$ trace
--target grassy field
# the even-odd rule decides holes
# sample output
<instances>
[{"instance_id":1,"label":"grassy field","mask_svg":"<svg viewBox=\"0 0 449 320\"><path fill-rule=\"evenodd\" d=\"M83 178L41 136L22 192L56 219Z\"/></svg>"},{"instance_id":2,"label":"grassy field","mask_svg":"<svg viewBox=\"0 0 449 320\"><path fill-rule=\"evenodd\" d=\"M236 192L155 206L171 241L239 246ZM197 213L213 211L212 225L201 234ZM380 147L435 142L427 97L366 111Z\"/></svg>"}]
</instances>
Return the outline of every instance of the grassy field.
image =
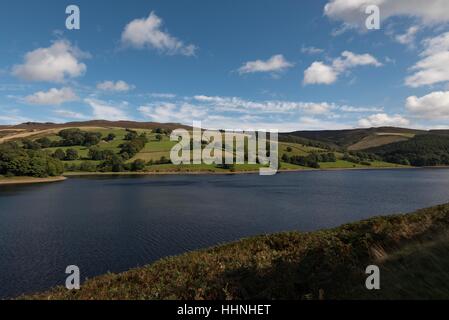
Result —
<instances>
[{"instance_id":1,"label":"grassy field","mask_svg":"<svg viewBox=\"0 0 449 320\"><path fill-rule=\"evenodd\" d=\"M406 133L377 133L379 134L374 134L364 138L356 143L348 147L348 150L353 151L363 150L388 144L396 142L405 141L413 138L416 134Z\"/></svg>"},{"instance_id":2,"label":"grassy field","mask_svg":"<svg viewBox=\"0 0 449 320\"><path fill-rule=\"evenodd\" d=\"M39 294L21 297L21 299L71 299L90 300L103 299L138 300L153 299L205 300L299 299L449 299L449 276L447 271L449 267L449 205L442 205L409 214L375 218L342 226L338 228L309 233L292 232L251 238L209 249L192 252L180 256L167 258L150 265L119 274L109 274L87 280L78 291L69 291L61 287ZM381 274L381 289L377 291L368 291L365 286L365 268L373 264L379 266Z\"/></svg>"},{"instance_id":3,"label":"grassy field","mask_svg":"<svg viewBox=\"0 0 449 320\"><path fill-rule=\"evenodd\" d=\"M321 170L322 169L341 169L362 168L406 168L410 166L406 166L397 164L387 163L389 162L376 161L370 162L370 165L357 164L343 160L337 160L336 162L320 163Z\"/></svg>"}]
</instances>

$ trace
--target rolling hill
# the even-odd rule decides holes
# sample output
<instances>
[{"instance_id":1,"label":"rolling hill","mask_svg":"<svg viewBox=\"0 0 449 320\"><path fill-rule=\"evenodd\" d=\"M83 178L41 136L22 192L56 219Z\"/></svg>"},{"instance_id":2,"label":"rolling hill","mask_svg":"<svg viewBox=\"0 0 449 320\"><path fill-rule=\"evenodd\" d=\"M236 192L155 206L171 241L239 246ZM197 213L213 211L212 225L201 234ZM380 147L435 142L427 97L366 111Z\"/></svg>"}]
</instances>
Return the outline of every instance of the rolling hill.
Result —
<instances>
[{"instance_id":1,"label":"rolling hill","mask_svg":"<svg viewBox=\"0 0 449 320\"><path fill-rule=\"evenodd\" d=\"M414 136L418 134L424 134L426 131L411 129L391 127L381 127L379 128L358 129L344 130L305 131L298 131L281 135L283 138L288 137L296 137L326 144L331 148L350 149L352 145L354 150L363 150L364 146L363 143L359 145L364 139L368 139L372 143L377 146L387 143L396 142L394 138L398 138L402 139Z\"/></svg>"}]
</instances>

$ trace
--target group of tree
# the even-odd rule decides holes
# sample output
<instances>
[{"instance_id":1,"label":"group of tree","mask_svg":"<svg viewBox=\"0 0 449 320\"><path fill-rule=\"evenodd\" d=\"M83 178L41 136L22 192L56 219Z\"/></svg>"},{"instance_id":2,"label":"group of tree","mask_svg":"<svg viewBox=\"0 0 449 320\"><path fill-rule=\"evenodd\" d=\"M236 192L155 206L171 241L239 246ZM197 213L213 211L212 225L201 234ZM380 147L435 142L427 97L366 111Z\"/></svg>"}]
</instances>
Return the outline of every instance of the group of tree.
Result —
<instances>
[{"instance_id":1,"label":"group of tree","mask_svg":"<svg viewBox=\"0 0 449 320\"><path fill-rule=\"evenodd\" d=\"M30 149L25 149L14 142L9 142L0 145L0 175L9 176L23 176L40 177L57 176L62 174L64 170L63 164L60 160L53 157L45 151Z\"/></svg>"},{"instance_id":2,"label":"group of tree","mask_svg":"<svg viewBox=\"0 0 449 320\"><path fill-rule=\"evenodd\" d=\"M385 161L399 164L417 166L430 166L449 165L449 136L445 135L427 134L420 134L409 140L390 144L370 149L368 150L373 153L374 153Z\"/></svg>"},{"instance_id":3,"label":"group of tree","mask_svg":"<svg viewBox=\"0 0 449 320\"><path fill-rule=\"evenodd\" d=\"M54 143L64 147L77 146L81 146L90 147L98 144L101 140L102 134L98 132L93 132L83 131L77 128L69 129L61 130L57 135L62 139L59 141L55 141Z\"/></svg>"},{"instance_id":4,"label":"group of tree","mask_svg":"<svg viewBox=\"0 0 449 320\"><path fill-rule=\"evenodd\" d=\"M330 145L324 142L314 140L301 137L290 134L285 134L283 133L279 135L279 141L282 142L299 144L301 145L323 149L331 151L335 151L335 148L334 148Z\"/></svg>"},{"instance_id":5,"label":"group of tree","mask_svg":"<svg viewBox=\"0 0 449 320\"><path fill-rule=\"evenodd\" d=\"M134 137L134 134L130 132L130 136L128 138L133 138L131 139L126 139L126 137L124 138L128 141L120 145L120 150L119 154L126 160L130 159L133 157L143 149L148 141L148 139L145 133L139 134L141 135L135 135Z\"/></svg>"},{"instance_id":6,"label":"group of tree","mask_svg":"<svg viewBox=\"0 0 449 320\"><path fill-rule=\"evenodd\" d=\"M360 152L358 151L356 152L347 152L343 155L342 160L350 162L356 164L360 164L370 166L373 161L380 161L383 159L377 155L373 153Z\"/></svg>"},{"instance_id":7,"label":"group of tree","mask_svg":"<svg viewBox=\"0 0 449 320\"><path fill-rule=\"evenodd\" d=\"M35 140L25 139L22 140L21 143L24 149L31 150L36 150L49 148L62 147L82 146L89 147L98 144L101 140L102 134L98 132L91 132L83 131L74 127L73 129L69 129L61 130L58 134L61 140L51 140L47 137L43 137ZM111 141L115 138L115 134L110 134L103 140L107 141Z\"/></svg>"},{"instance_id":8,"label":"group of tree","mask_svg":"<svg viewBox=\"0 0 449 320\"><path fill-rule=\"evenodd\" d=\"M332 162L336 162L337 158L333 152L327 153L312 153L306 156L300 156L296 155L290 156L288 154L284 154L280 159L284 162L289 163L301 166L315 168L321 168L319 163Z\"/></svg>"},{"instance_id":9,"label":"group of tree","mask_svg":"<svg viewBox=\"0 0 449 320\"><path fill-rule=\"evenodd\" d=\"M62 149L57 149L52 155L52 157L62 161L72 161L77 160L79 159L79 155L77 150L70 148L65 151Z\"/></svg>"}]
</instances>

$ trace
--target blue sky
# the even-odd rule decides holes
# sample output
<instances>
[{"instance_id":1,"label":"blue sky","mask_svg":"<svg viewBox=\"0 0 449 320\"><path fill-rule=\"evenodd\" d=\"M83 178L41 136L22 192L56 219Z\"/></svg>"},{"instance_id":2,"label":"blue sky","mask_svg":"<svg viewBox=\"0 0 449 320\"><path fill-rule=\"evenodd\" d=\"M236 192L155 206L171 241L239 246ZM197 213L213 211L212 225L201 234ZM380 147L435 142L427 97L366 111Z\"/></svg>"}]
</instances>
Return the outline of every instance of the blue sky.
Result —
<instances>
[{"instance_id":1,"label":"blue sky","mask_svg":"<svg viewBox=\"0 0 449 320\"><path fill-rule=\"evenodd\" d=\"M192 123L201 120L204 126L216 128L253 128L278 129L282 131L366 127L387 125L422 128L449 128L449 2L442 0L413 1L405 0L356 0L351 2L340 0L263 0L239 1L233 0L95 1L42 1L4 0L0 12L0 124L13 124L27 121L60 122L97 119ZM366 30L364 8L370 4L379 5L381 21L380 30ZM75 3L81 11L81 30L67 30L65 8Z\"/></svg>"}]
</instances>

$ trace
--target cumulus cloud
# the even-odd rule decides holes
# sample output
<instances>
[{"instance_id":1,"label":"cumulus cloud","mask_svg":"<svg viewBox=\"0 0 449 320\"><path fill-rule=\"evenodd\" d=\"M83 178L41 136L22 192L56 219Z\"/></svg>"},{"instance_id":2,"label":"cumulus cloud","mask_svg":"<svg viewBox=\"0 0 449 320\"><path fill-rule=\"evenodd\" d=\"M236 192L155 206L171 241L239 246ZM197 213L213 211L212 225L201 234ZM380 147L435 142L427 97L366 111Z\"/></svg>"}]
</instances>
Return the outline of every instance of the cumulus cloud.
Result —
<instances>
[{"instance_id":1,"label":"cumulus cloud","mask_svg":"<svg viewBox=\"0 0 449 320\"><path fill-rule=\"evenodd\" d=\"M75 92L71 88L65 87L66 88L59 89L53 88L46 92L42 91L37 92L24 98L27 103L39 105L60 105L64 103L74 101L79 99Z\"/></svg>"},{"instance_id":2,"label":"cumulus cloud","mask_svg":"<svg viewBox=\"0 0 449 320\"><path fill-rule=\"evenodd\" d=\"M406 99L406 109L413 114L419 117L430 120L444 118L449 118L449 91L439 91L437 92L433 92L429 94L422 97L411 96Z\"/></svg>"},{"instance_id":3,"label":"cumulus cloud","mask_svg":"<svg viewBox=\"0 0 449 320\"><path fill-rule=\"evenodd\" d=\"M123 106L117 106L107 102L90 98L84 100L92 109L92 113L94 118L96 119L116 121L123 120L128 120L129 118L125 111L123 110Z\"/></svg>"},{"instance_id":4,"label":"cumulus cloud","mask_svg":"<svg viewBox=\"0 0 449 320\"><path fill-rule=\"evenodd\" d=\"M105 81L97 84L97 89L105 91L124 92L134 89L134 86L127 83L124 81L120 80L116 82L110 81Z\"/></svg>"},{"instance_id":5,"label":"cumulus cloud","mask_svg":"<svg viewBox=\"0 0 449 320\"><path fill-rule=\"evenodd\" d=\"M163 20L157 16L153 11L147 18L137 19L130 22L125 28L122 34L122 43L138 49L146 48L155 49L162 53L165 53L169 55L176 55L178 54L188 56L194 56L197 47L191 44L187 45L183 42L174 37L167 32L161 29L163 25Z\"/></svg>"},{"instance_id":6,"label":"cumulus cloud","mask_svg":"<svg viewBox=\"0 0 449 320\"><path fill-rule=\"evenodd\" d=\"M63 82L68 78L75 78L81 76L85 73L87 68L85 64L80 62L80 59L88 57L88 55L72 45L69 41L63 40L57 40L49 48L39 48L26 54L24 60L23 64L13 66L12 74L22 79L30 81L37 81L54 82L58 83Z\"/></svg>"},{"instance_id":7,"label":"cumulus cloud","mask_svg":"<svg viewBox=\"0 0 449 320\"><path fill-rule=\"evenodd\" d=\"M397 114L391 116L387 114L383 113L378 113L365 118L359 120L358 125L362 127L380 127L387 126L404 127L409 125L410 121L402 116Z\"/></svg>"},{"instance_id":8,"label":"cumulus cloud","mask_svg":"<svg viewBox=\"0 0 449 320\"><path fill-rule=\"evenodd\" d=\"M304 72L304 77L303 84L330 84L335 83L338 77L338 74L331 65L329 66L320 61L314 61Z\"/></svg>"},{"instance_id":9,"label":"cumulus cloud","mask_svg":"<svg viewBox=\"0 0 449 320\"><path fill-rule=\"evenodd\" d=\"M257 73L261 73L268 72L273 73L285 71L287 69L293 67L293 64L287 61L284 56L279 54L273 56L269 59L265 61L261 60L251 61L246 63L238 69L239 74Z\"/></svg>"},{"instance_id":10,"label":"cumulus cloud","mask_svg":"<svg viewBox=\"0 0 449 320\"><path fill-rule=\"evenodd\" d=\"M427 48L419 55L423 58L415 64L410 70L416 72L405 79L406 85L414 88L427 85L431 85L443 82L449 81L449 31L436 37L423 40L423 47Z\"/></svg>"},{"instance_id":11,"label":"cumulus cloud","mask_svg":"<svg viewBox=\"0 0 449 320\"><path fill-rule=\"evenodd\" d=\"M333 60L332 64L328 65L320 61L313 62L304 72L304 78L303 82L305 85L312 84L331 84L337 81L339 75L344 72L352 68L359 66L367 66L369 65L377 67L383 66L376 58L369 54L355 54L349 51L344 51L341 56Z\"/></svg>"},{"instance_id":12,"label":"cumulus cloud","mask_svg":"<svg viewBox=\"0 0 449 320\"><path fill-rule=\"evenodd\" d=\"M381 18L384 20L394 16L417 17L423 24L429 24L440 23L449 21L449 1L443 0L376 0L331 0L325 5L324 12L325 15L334 20L341 21L348 27L360 27L364 28L367 15L365 13L366 7L370 5L376 5L380 7L381 13Z\"/></svg>"}]
</instances>

